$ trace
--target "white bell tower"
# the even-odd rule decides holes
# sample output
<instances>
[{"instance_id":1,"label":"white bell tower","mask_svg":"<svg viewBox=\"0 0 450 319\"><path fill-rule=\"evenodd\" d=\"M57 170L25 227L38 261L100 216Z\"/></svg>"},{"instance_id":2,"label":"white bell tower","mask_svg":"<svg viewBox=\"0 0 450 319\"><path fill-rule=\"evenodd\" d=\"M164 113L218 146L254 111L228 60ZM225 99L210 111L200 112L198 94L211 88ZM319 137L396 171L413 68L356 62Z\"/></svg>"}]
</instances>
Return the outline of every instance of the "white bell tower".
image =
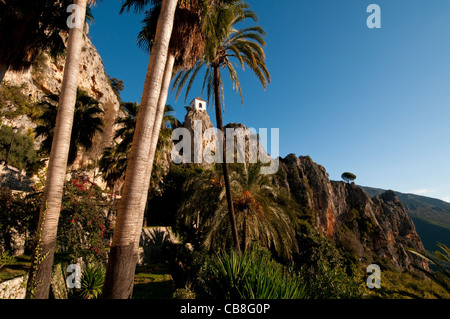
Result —
<instances>
[{"instance_id":1,"label":"white bell tower","mask_svg":"<svg viewBox=\"0 0 450 319\"><path fill-rule=\"evenodd\" d=\"M190 107L194 110L198 111L202 111L206 112L207 111L206 106L207 106L207 102L198 98L196 98L191 102Z\"/></svg>"}]
</instances>

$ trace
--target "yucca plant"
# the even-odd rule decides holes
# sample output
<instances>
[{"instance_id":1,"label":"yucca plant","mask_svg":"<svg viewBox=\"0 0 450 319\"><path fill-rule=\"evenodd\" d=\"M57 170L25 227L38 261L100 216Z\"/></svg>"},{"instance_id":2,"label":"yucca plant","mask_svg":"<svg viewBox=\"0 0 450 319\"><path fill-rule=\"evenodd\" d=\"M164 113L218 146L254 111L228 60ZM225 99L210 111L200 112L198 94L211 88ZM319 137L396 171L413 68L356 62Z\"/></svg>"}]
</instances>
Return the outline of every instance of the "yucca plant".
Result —
<instances>
[{"instance_id":1,"label":"yucca plant","mask_svg":"<svg viewBox=\"0 0 450 319\"><path fill-rule=\"evenodd\" d=\"M303 299L307 298L306 289L302 282L301 278L290 272L282 265L272 260L269 252L260 248L255 248L250 251L244 252L240 255L235 250L228 253L221 253L212 258L204 267L201 272L200 282L204 291L208 297L222 299Z\"/></svg>"},{"instance_id":2,"label":"yucca plant","mask_svg":"<svg viewBox=\"0 0 450 319\"><path fill-rule=\"evenodd\" d=\"M101 266L86 266L82 272L81 283L80 296L84 299L97 299L102 295L102 290L105 278L105 269Z\"/></svg>"}]
</instances>

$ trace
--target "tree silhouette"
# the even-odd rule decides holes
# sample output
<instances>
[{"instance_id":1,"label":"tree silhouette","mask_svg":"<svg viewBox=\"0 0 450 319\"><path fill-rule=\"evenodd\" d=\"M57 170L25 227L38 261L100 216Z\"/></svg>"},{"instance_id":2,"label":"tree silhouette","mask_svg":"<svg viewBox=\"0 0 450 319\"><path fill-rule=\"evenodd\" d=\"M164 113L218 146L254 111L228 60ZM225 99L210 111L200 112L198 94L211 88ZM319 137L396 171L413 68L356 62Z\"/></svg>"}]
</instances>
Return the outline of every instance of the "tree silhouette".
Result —
<instances>
[{"instance_id":1,"label":"tree silhouette","mask_svg":"<svg viewBox=\"0 0 450 319\"><path fill-rule=\"evenodd\" d=\"M346 172L341 175L341 176L344 181L348 183L352 182L356 179L356 175L353 175L355 174L348 172Z\"/></svg>"}]
</instances>

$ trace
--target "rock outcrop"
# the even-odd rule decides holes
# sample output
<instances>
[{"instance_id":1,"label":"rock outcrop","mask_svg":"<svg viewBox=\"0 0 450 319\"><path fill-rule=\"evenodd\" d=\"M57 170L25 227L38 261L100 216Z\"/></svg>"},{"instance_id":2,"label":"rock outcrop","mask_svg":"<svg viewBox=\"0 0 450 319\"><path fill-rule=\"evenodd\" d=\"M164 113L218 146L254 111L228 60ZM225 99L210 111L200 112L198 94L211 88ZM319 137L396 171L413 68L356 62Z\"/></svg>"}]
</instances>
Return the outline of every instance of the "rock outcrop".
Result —
<instances>
[{"instance_id":1,"label":"rock outcrop","mask_svg":"<svg viewBox=\"0 0 450 319\"><path fill-rule=\"evenodd\" d=\"M210 167L204 157L200 158L196 151L195 141L201 141L197 147L201 154L207 156L221 154L215 158L215 162L223 161L222 160L220 142L218 142L221 137L214 134L206 134L212 132L212 129L217 132L210 119L208 113L204 111L188 109L183 126L183 127L189 131L191 138L191 163L195 163L200 164L205 167ZM234 147L229 147L230 144L227 144L227 163L240 163L244 162L248 163L251 159L254 162L259 161L265 164L269 164L271 159L258 139L257 132L249 130L245 125L233 123L224 126L224 133L228 143L234 140ZM234 150L234 153L229 150Z\"/></svg>"},{"instance_id":2,"label":"rock outcrop","mask_svg":"<svg viewBox=\"0 0 450 319\"><path fill-rule=\"evenodd\" d=\"M308 157L298 157L291 155L281 160L280 170L281 182L289 190L291 195L305 210L310 212L315 223L315 227L341 247L353 253L362 260L371 260L375 257L387 258L399 270L411 269L415 266L428 268L427 264L421 259L408 251L409 247L423 252L424 248L413 222L406 212L405 208L393 191L388 191L378 196L371 198L360 186L330 180L325 168L315 163Z\"/></svg>"},{"instance_id":3,"label":"rock outcrop","mask_svg":"<svg viewBox=\"0 0 450 319\"><path fill-rule=\"evenodd\" d=\"M29 192L33 191L33 182L30 180L23 174L18 170L12 167L11 166L7 167L1 164L0 165L0 187L4 187L9 188L12 190L17 191Z\"/></svg>"},{"instance_id":4,"label":"rock outcrop","mask_svg":"<svg viewBox=\"0 0 450 319\"><path fill-rule=\"evenodd\" d=\"M103 149L111 144L115 130L114 125L115 120L119 112L120 104L119 100L112 88L104 67L102 60L98 52L90 40L87 33L84 38L84 42L80 64L79 82L78 86L85 91L92 97L99 101L104 113L103 117L104 123L103 132L94 137L94 145L89 152L82 152L77 159L75 167L79 166L100 155ZM24 88L24 93L34 100L39 101L43 96L51 94L59 94L61 89L66 55L59 57L55 60L48 55L44 53L39 58L37 62L26 72L9 72L5 75L4 82ZM25 130L34 125L29 121L27 121L22 118L21 123L12 123L15 125L24 126Z\"/></svg>"},{"instance_id":5,"label":"rock outcrop","mask_svg":"<svg viewBox=\"0 0 450 319\"><path fill-rule=\"evenodd\" d=\"M201 164L203 166L208 167L209 165L203 161L203 154L205 147L209 144L214 143L215 139L214 137L205 138L205 132L210 129L214 128L214 127L207 112L206 111L196 110L188 108L187 113L185 117L183 127L189 131L191 135L191 163ZM199 141L198 149L201 153L197 152L195 142L201 140L201 144Z\"/></svg>"}]
</instances>

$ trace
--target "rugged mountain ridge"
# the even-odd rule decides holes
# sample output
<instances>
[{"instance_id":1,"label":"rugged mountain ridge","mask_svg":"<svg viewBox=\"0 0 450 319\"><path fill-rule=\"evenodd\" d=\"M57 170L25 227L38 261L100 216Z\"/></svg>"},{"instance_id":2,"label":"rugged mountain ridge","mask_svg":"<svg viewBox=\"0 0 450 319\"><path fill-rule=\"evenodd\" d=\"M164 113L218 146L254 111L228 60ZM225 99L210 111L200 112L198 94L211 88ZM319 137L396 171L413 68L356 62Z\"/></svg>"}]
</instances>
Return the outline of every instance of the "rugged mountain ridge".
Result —
<instances>
[{"instance_id":1,"label":"rugged mountain ridge","mask_svg":"<svg viewBox=\"0 0 450 319\"><path fill-rule=\"evenodd\" d=\"M442 243L450 247L450 204L441 200L420 195L401 193L403 192L394 191L399 199L403 203L408 214L414 222L425 247L428 251L433 252L437 250L437 243ZM377 196L386 191L386 190L370 187L363 186L363 189L371 196Z\"/></svg>"},{"instance_id":2,"label":"rugged mountain ridge","mask_svg":"<svg viewBox=\"0 0 450 319\"><path fill-rule=\"evenodd\" d=\"M387 258L399 270L412 270L414 266L429 268L423 260L407 251L408 248L424 251L424 247L413 222L406 212L405 207L391 190L372 198L359 186L342 182L331 181L324 167L315 163L308 157L298 157L294 155L290 155L281 160L279 176L282 182L299 205L311 213L316 228L344 249L352 252L363 261L371 262L380 258Z\"/></svg>"}]
</instances>

